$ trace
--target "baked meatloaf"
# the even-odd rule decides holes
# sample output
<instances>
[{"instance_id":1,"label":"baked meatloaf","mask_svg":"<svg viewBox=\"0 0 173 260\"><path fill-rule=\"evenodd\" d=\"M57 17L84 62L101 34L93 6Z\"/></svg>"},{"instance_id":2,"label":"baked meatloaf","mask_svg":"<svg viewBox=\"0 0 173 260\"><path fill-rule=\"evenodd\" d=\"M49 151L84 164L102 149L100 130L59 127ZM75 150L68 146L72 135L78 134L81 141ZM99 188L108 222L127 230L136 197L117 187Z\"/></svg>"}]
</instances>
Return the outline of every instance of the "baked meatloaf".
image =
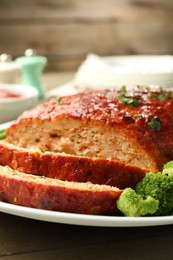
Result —
<instances>
[{"instance_id":1,"label":"baked meatloaf","mask_svg":"<svg viewBox=\"0 0 173 260\"><path fill-rule=\"evenodd\" d=\"M24 112L18 119L7 131L7 136L6 141L16 146L30 149L36 149L40 151L46 151L93 158L102 158L124 162L142 168L148 168L152 171L156 171L160 170L165 162L173 159L173 122L172 118L173 104L173 94L172 90L155 86L146 87L138 86L132 88L124 86L118 90L113 89L87 92L75 95L55 98L29 111Z\"/></svg>"},{"instance_id":2,"label":"baked meatloaf","mask_svg":"<svg viewBox=\"0 0 173 260\"><path fill-rule=\"evenodd\" d=\"M25 148L20 148L8 143L4 141L0 141L0 164L9 166L16 170L22 171L26 173L64 180L70 181L81 182L91 182L95 184L105 184L117 187L123 189L127 187L131 187L134 188L138 182L142 180L146 173L148 169L142 169L136 166L133 166L126 163L114 160L110 160L102 158L93 158L81 156L76 156L62 153L44 152L36 151Z\"/></svg>"},{"instance_id":3,"label":"baked meatloaf","mask_svg":"<svg viewBox=\"0 0 173 260\"><path fill-rule=\"evenodd\" d=\"M24 206L49 210L69 212L75 213L94 214L104 215L117 214L116 202L118 198L122 191L114 187L106 185L99 185L88 183L82 183L63 181L57 179L49 178L27 174L22 172L16 171L6 166L0 166L0 200L14 204Z\"/></svg>"}]
</instances>

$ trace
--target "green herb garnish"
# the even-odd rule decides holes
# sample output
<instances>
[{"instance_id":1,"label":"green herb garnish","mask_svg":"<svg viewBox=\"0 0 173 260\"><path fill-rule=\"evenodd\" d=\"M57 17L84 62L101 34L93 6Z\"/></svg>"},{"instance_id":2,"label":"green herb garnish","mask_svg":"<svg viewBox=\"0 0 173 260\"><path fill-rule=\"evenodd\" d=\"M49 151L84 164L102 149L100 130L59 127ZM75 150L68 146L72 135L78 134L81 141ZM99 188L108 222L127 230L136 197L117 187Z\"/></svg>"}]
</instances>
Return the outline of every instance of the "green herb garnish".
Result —
<instances>
[{"instance_id":1,"label":"green herb garnish","mask_svg":"<svg viewBox=\"0 0 173 260\"><path fill-rule=\"evenodd\" d=\"M173 97L173 93L170 91L166 92L162 91L154 93L150 93L149 98L154 98L160 101L164 101L166 99L172 99Z\"/></svg>"},{"instance_id":2,"label":"green herb garnish","mask_svg":"<svg viewBox=\"0 0 173 260\"><path fill-rule=\"evenodd\" d=\"M48 151L41 149L40 148L41 153L48 154L52 154L53 152L52 151Z\"/></svg>"},{"instance_id":3,"label":"green herb garnish","mask_svg":"<svg viewBox=\"0 0 173 260\"><path fill-rule=\"evenodd\" d=\"M87 157L89 156L87 154L83 154L80 156Z\"/></svg>"},{"instance_id":4,"label":"green herb garnish","mask_svg":"<svg viewBox=\"0 0 173 260\"><path fill-rule=\"evenodd\" d=\"M13 200L14 203L18 202L17 201L17 197L14 197Z\"/></svg>"},{"instance_id":5,"label":"green herb garnish","mask_svg":"<svg viewBox=\"0 0 173 260\"><path fill-rule=\"evenodd\" d=\"M14 175L18 175L18 172L14 170L13 170L12 174Z\"/></svg>"},{"instance_id":6,"label":"green herb garnish","mask_svg":"<svg viewBox=\"0 0 173 260\"><path fill-rule=\"evenodd\" d=\"M160 127L161 123L158 117L154 117L149 123L148 121L148 126L149 124L150 128L154 129Z\"/></svg>"},{"instance_id":7,"label":"green herb garnish","mask_svg":"<svg viewBox=\"0 0 173 260\"><path fill-rule=\"evenodd\" d=\"M2 130L0 130L0 140L2 140L6 138L6 129Z\"/></svg>"},{"instance_id":8,"label":"green herb garnish","mask_svg":"<svg viewBox=\"0 0 173 260\"><path fill-rule=\"evenodd\" d=\"M150 90L150 86L146 86L146 88L145 86L146 90Z\"/></svg>"},{"instance_id":9,"label":"green herb garnish","mask_svg":"<svg viewBox=\"0 0 173 260\"><path fill-rule=\"evenodd\" d=\"M158 100L162 101L168 98L168 95L161 94L159 95L155 93L151 93L149 97L150 98L154 98Z\"/></svg>"},{"instance_id":10,"label":"green herb garnish","mask_svg":"<svg viewBox=\"0 0 173 260\"><path fill-rule=\"evenodd\" d=\"M138 106L140 102L134 97L127 97L124 92L121 92L119 96L118 95L120 102L120 103L125 104L132 106Z\"/></svg>"},{"instance_id":11,"label":"green herb garnish","mask_svg":"<svg viewBox=\"0 0 173 260\"><path fill-rule=\"evenodd\" d=\"M57 104L60 105L61 103L61 99L56 99Z\"/></svg>"},{"instance_id":12,"label":"green herb garnish","mask_svg":"<svg viewBox=\"0 0 173 260\"><path fill-rule=\"evenodd\" d=\"M124 84L121 88L121 92L126 92L126 86Z\"/></svg>"}]
</instances>

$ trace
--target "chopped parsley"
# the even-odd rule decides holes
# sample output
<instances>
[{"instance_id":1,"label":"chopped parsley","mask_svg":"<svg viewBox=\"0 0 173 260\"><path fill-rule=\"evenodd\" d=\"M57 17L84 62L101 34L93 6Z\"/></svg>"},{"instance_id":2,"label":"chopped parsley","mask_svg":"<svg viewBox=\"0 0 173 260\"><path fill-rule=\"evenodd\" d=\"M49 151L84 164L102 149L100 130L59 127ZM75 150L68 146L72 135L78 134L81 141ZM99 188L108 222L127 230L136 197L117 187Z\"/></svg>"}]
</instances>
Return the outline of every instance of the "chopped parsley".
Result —
<instances>
[{"instance_id":1,"label":"chopped parsley","mask_svg":"<svg viewBox=\"0 0 173 260\"><path fill-rule=\"evenodd\" d=\"M138 106L140 102L134 97L127 97L125 94L125 92L121 92L119 96L118 95L120 102L120 103L132 106Z\"/></svg>"},{"instance_id":2,"label":"chopped parsley","mask_svg":"<svg viewBox=\"0 0 173 260\"><path fill-rule=\"evenodd\" d=\"M154 98L160 101L164 101L165 99L169 99L173 98L173 93L170 91L165 92L161 90L160 92L156 92L150 93L149 98Z\"/></svg>"},{"instance_id":3,"label":"chopped parsley","mask_svg":"<svg viewBox=\"0 0 173 260\"><path fill-rule=\"evenodd\" d=\"M41 151L41 153L48 154L52 154L54 152L43 150L44 149L40 149Z\"/></svg>"},{"instance_id":4,"label":"chopped parsley","mask_svg":"<svg viewBox=\"0 0 173 260\"><path fill-rule=\"evenodd\" d=\"M149 122L148 121L148 125L151 127L149 128L155 129L159 127L160 127L161 123L158 117L157 116L155 117Z\"/></svg>"},{"instance_id":5,"label":"chopped parsley","mask_svg":"<svg viewBox=\"0 0 173 260\"><path fill-rule=\"evenodd\" d=\"M0 140L2 140L6 138L6 129L2 130L0 130Z\"/></svg>"},{"instance_id":6,"label":"chopped parsley","mask_svg":"<svg viewBox=\"0 0 173 260\"><path fill-rule=\"evenodd\" d=\"M126 91L126 87L124 84L120 89L120 93L118 97L120 102L120 103L125 104L131 106L138 106L140 102L139 101L135 96L133 97L130 96L130 97L127 96Z\"/></svg>"},{"instance_id":7,"label":"chopped parsley","mask_svg":"<svg viewBox=\"0 0 173 260\"><path fill-rule=\"evenodd\" d=\"M167 95L161 94L159 94L159 95L155 93L151 93L149 96L149 98L154 98L158 100L162 101L166 99L167 99Z\"/></svg>"},{"instance_id":8,"label":"chopped parsley","mask_svg":"<svg viewBox=\"0 0 173 260\"><path fill-rule=\"evenodd\" d=\"M18 175L18 172L14 170L13 170L12 174L14 175Z\"/></svg>"},{"instance_id":9,"label":"chopped parsley","mask_svg":"<svg viewBox=\"0 0 173 260\"><path fill-rule=\"evenodd\" d=\"M159 95L158 99L161 101L162 101L168 98L168 96L164 95Z\"/></svg>"},{"instance_id":10,"label":"chopped parsley","mask_svg":"<svg viewBox=\"0 0 173 260\"><path fill-rule=\"evenodd\" d=\"M89 157L88 156L87 154L81 154L81 156L85 157Z\"/></svg>"},{"instance_id":11,"label":"chopped parsley","mask_svg":"<svg viewBox=\"0 0 173 260\"><path fill-rule=\"evenodd\" d=\"M61 103L61 99L56 99L57 104L60 105Z\"/></svg>"},{"instance_id":12,"label":"chopped parsley","mask_svg":"<svg viewBox=\"0 0 173 260\"><path fill-rule=\"evenodd\" d=\"M121 92L126 92L126 86L125 85L121 87Z\"/></svg>"},{"instance_id":13,"label":"chopped parsley","mask_svg":"<svg viewBox=\"0 0 173 260\"><path fill-rule=\"evenodd\" d=\"M146 90L150 90L150 86L146 86L146 88L145 86Z\"/></svg>"},{"instance_id":14,"label":"chopped parsley","mask_svg":"<svg viewBox=\"0 0 173 260\"><path fill-rule=\"evenodd\" d=\"M14 203L18 202L17 201L17 197L14 197L13 200Z\"/></svg>"}]
</instances>

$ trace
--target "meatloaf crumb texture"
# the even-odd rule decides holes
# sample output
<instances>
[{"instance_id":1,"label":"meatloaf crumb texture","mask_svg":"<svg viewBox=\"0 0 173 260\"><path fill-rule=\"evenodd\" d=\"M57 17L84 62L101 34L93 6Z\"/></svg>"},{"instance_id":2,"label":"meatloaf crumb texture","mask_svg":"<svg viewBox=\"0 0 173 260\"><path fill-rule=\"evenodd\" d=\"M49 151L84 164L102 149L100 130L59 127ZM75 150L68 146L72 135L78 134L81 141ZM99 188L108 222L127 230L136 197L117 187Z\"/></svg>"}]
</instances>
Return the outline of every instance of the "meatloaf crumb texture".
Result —
<instances>
[{"instance_id":1,"label":"meatloaf crumb texture","mask_svg":"<svg viewBox=\"0 0 173 260\"><path fill-rule=\"evenodd\" d=\"M91 182L97 184L105 184L117 187L123 189L127 187L131 187L134 188L138 182L142 180L146 173L150 169L144 169L124 163L119 161L111 160L100 158L92 158L79 156L75 156L59 153L54 153L46 152L42 153L38 151L31 151L25 148L19 148L3 141L0 141L0 164L9 166L16 170L24 171L26 173L45 176L58 179L79 182Z\"/></svg>"},{"instance_id":2,"label":"meatloaf crumb texture","mask_svg":"<svg viewBox=\"0 0 173 260\"><path fill-rule=\"evenodd\" d=\"M98 185L89 183L78 183L74 182L62 181L55 179L31 175L16 171L6 166L7 167L0 166L0 200L14 204L24 206L49 210L69 212L75 213L94 214L103 214L101 215L110 214L108 215L117 213L116 202L118 198L122 191L116 188L105 185Z\"/></svg>"},{"instance_id":3,"label":"meatloaf crumb texture","mask_svg":"<svg viewBox=\"0 0 173 260\"><path fill-rule=\"evenodd\" d=\"M7 141L21 147L32 149L40 149L46 151L57 152L80 156L85 155L94 158L105 158L113 160L117 160L144 168L149 168L153 171L159 170L165 162L173 158L173 122L171 118L173 107L172 89L163 89L159 87L146 87L136 86L138 87L115 90L111 90L93 91L54 99L37 107L32 110L24 112L15 123L7 130Z\"/></svg>"},{"instance_id":4,"label":"meatloaf crumb texture","mask_svg":"<svg viewBox=\"0 0 173 260\"><path fill-rule=\"evenodd\" d=\"M159 171L167 161L173 160L173 122L172 118L173 104L173 90L154 86L148 87L137 86L132 88L124 87L118 90L113 89L87 92L76 95L55 98L29 111L24 112L13 125L6 130L6 139L0 142L0 200L19 205L50 210L78 213L93 214L117 214L116 202L123 189L127 187L134 188L149 170L155 172Z\"/></svg>"},{"instance_id":5,"label":"meatloaf crumb texture","mask_svg":"<svg viewBox=\"0 0 173 260\"><path fill-rule=\"evenodd\" d=\"M103 158L120 161L143 168L150 168L151 171L157 171L161 169L164 163L173 158L173 122L172 118L173 104L173 100L170 89L164 89L157 87L143 87L137 86L137 87L118 90L109 90L95 91L54 99L32 110L25 112L7 131L7 142L11 143L19 147L23 147L29 149L38 149L44 151L48 151L62 153L79 156L86 156L94 158Z\"/></svg>"}]
</instances>

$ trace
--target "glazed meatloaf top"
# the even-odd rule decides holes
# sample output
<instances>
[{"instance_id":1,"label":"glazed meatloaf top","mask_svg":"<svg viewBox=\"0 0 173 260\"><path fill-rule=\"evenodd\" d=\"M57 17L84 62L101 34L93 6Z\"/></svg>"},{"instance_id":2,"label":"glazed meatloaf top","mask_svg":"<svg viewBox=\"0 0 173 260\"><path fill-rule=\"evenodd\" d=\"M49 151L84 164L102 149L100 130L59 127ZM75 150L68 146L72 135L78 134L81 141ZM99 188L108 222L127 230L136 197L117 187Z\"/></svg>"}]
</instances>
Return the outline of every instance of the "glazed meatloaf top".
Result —
<instances>
[{"instance_id":1,"label":"glazed meatloaf top","mask_svg":"<svg viewBox=\"0 0 173 260\"><path fill-rule=\"evenodd\" d=\"M55 98L29 111L24 112L19 118L7 131L7 141L20 147L39 149L43 151L62 152L74 155L87 156L97 158L104 158L123 161L143 168L149 168L153 171L160 170L166 161L173 159L173 122L172 118L173 104L173 94L172 90L155 86L146 87L138 86L132 88L124 86L118 90L113 89L98 91L93 91L70 96L61 97Z\"/></svg>"}]
</instances>

